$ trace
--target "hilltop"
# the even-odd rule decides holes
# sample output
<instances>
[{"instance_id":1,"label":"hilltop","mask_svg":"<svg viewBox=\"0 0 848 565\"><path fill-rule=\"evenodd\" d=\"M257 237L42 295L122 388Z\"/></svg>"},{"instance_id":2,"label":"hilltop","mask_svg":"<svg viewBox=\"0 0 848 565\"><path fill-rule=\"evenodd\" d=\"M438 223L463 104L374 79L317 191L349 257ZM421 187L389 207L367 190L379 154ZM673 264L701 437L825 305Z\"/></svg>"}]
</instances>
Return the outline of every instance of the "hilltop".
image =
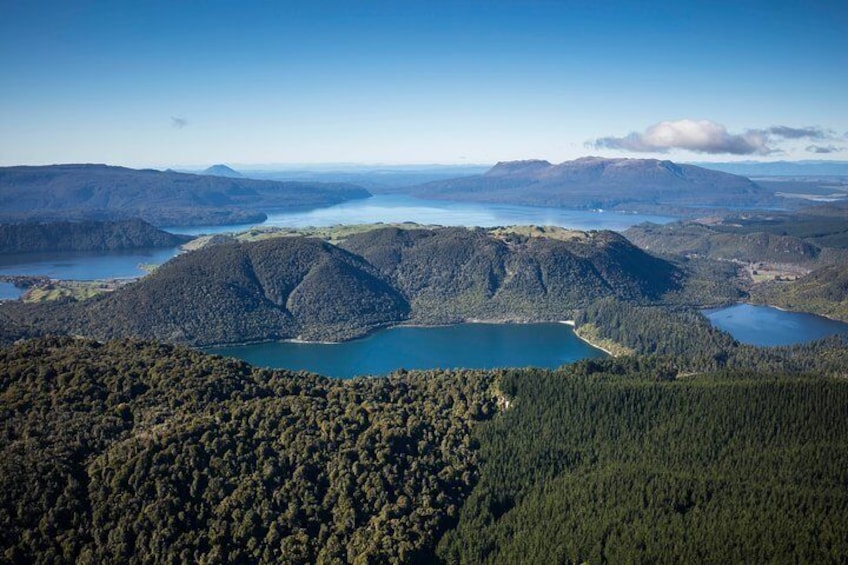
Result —
<instances>
[{"instance_id":1,"label":"hilltop","mask_svg":"<svg viewBox=\"0 0 848 565\"><path fill-rule=\"evenodd\" d=\"M280 237L254 242L213 245L176 257L142 280L105 295L80 302L5 305L2 312L19 323L52 332L80 334L101 339L131 336L200 345L293 338L316 340L343 340L361 336L379 327L401 323L449 323L472 319L557 321L570 318L575 310L603 297L641 302L654 300L679 286L682 273L672 264L644 253L619 235L611 232L556 232L556 238L532 237L518 233L459 228L415 229L384 228L351 235L337 246L314 238Z\"/></svg>"},{"instance_id":2,"label":"hilltop","mask_svg":"<svg viewBox=\"0 0 848 565\"><path fill-rule=\"evenodd\" d=\"M244 178L244 175L228 166L223 164L216 164L205 169L201 174L207 175L232 178Z\"/></svg>"},{"instance_id":3,"label":"hilltop","mask_svg":"<svg viewBox=\"0 0 848 565\"><path fill-rule=\"evenodd\" d=\"M141 170L94 164L70 164L46 166L24 166L0 168L0 222L75 220L113 220L137 217L159 226L196 225L262 222L266 217L265 211L273 208L300 209L326 206L371 195L364 189L354 185L337 183L327 184L311 182L283 182L180 173L171 171Z\"/></svg>"},{"instance_id":4,"label":"hilltop","mask_svg":"<svg viewBox=\"0 0 848 565\"><path fill-rule=\"evenodd\" d=\"M423 184L409 189L413 195L430 198L574 208L640 210L681 209L703 207L772 206L777 200L773 194L745 177L689 165L651 159L608 159L597 157L587 157L558 164L537 160L500 162L483 174Z\"/></svg>"}]
</instances>

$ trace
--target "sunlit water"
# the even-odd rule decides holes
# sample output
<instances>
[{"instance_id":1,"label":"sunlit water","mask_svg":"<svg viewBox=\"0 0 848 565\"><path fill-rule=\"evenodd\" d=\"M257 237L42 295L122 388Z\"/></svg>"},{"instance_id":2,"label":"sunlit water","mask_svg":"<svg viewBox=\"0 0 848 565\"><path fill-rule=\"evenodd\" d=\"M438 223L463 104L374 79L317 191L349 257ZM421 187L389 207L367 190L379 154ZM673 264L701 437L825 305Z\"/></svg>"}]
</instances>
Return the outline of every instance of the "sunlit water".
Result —
<instances>
[{"instance_id":1,"label":"sunlit water","mask_svg":"<svg viewBox=\"0 0 848 565\"><path fill-rule=\"evenodd\" d=\"M604 353L579 339L570 326L563 324L548 323L544 324L463 324L440 327L400 327L383 330L362 339L336 344L277 342L206 349L210 352L238 358L257 366L309 371L338 378L348 378L358 375L382 375L401 368L410 369L523 367L528 366L552 368L584 358L603 357Z\"/></svg>"},{"instance_id":2,"label":"sunlit water","mask_svg":"<svg viewBox=\"0 0 848 565\"><path fill-rule=\"evenodd\" d=\"M74 252L36 253L0 256L0 275L38 275L56 279L79 280L88 280L137 277L146 273L141 266L147 264L160 265L177 254L178 248L101 252Z\"/></svg>"},{"instance_id":3,"label":"sunlit water","mask_svg":"<svg viewBox=\"0 0 848 565\"><path fill-rule=\"evenodd\" d=\"M412 222L448 226L473 226L488 227L510 225L552 225L575 229L587 230L591 229L623 231L633 225L647 221L661 224L675 221L673 217L624 213L496 204L425 200L403 195L378 195L370 198L353 200L334 206L306 211L268 213L268 219L260 226L291 227L322 227L343 224L392 223ZM222 226L205 226L165 229L173 233L196 235L248 230L251 225L238 224Z\"/></svg>"},{"instance_id":4,"label":"sunlit water","mask_svg":"<svg viewBox=\"0 0 848 565\"><path fill-rule=\"evenodd\" d=\"M739 304L725 308L705 310L704 313L713 325L728 332L739 342L760 346L792 345L811 341L835 334L848 334L848 324L808 313L788 312L773 307Z\"/></svg>"}]
</instances>

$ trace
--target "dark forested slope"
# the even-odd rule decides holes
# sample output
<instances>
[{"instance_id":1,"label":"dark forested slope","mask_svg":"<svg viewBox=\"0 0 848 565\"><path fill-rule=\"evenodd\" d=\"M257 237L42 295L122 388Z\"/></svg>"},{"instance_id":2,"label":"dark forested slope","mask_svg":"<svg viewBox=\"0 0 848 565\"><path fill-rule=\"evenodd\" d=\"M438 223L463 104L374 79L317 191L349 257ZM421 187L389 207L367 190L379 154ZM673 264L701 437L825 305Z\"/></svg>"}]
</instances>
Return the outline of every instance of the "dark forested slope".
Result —
<instances>
[{"instance_id":1,"label":"dark forested slope","mask_svg":"<svg viewBox=\"0 0 848 565\"><path fill-rule=\"evenodd\" d=\"M360 258L320 240L305 238L279 238L262 242L214 246L179 256L140 281L109 294L79 303L11 306L29 314L49 331L61 333L71 332L106 339L119 336L132 336L195 344L229 343L300 336L307 339L352 338L387 323L405 319L410 311L405 299L382 278L376 270Z\"/></svg>"},{"instance_id":2,"label":"dark forested slope","mask_svg":"<svg viewBox=\"0 0 848 565\"><path fill-rule=\"evenodd\" d=\"M458 527L442 540L438 553L448 563L754 563L779 562L842 563L848 551L848 488L848 381L817 376L803 377L740 371L665 381L663 367L643 358L584 362L558 373L517 371L504 377L499 387L512 398L506 413L476 428L482 462L480 480L462 510ZM842 377L848 360L842 352Z\"/></svg>"},{"instance_id":3,"label":"dark forested slope","mask_svg":"<svg viewBox=\"0 0 848 565\"><path fill-rule=\"evenodd\" d=\"M132 219L131 220L112 222L96 222L92 221L12 224L0 224L0 254L30 253L62 251L106 251L131 249L175 247L192 239L190 236L175 235L160 230L142 220Z\"/></svg>"},{"instance_id":4,"label":"dark forested slope","mask_svg":"<svg viewBox=\"0 0 848 565\"><path fill-rule=\"evenodd\" d=\"M558 371L458 371L397 374L384 379L330 380L308 374L258 370L242 363L170 346L133 341L96 342L63 338L33 340L0 350L0 554L6 562L104 563L108 562L433 563L435 547L446 563L795 562L840 563L848 552L848 380L848 347L804 347L781 353L810 375L775 373L756 362L743 369L679 379L672 358L645 357L585 361Z\"/></svg>"},{"instance_id":5,"label":"dark forested slope","mask_svg":"<svg viewBox=\"0 0 848 565\"><path fill-rule=\"evenodd\" d=\"M252 243L212 246L177 257L146 278L112 293L82 302L38 305L5 304L2 311L9 317L43 331L80 334L100 338L131 336L202 345L297 337L315 340L340 340L360 336L376 327L408 320L418 323L450 323L469 319L562 320L598 298L610 297L641 302L654 300L679 286L682 273L673 265L643 252L612 232L576 233L568 241L515 235L497 236L485 231L450 228L431 230L403 230L387 228L349 237L343 249L315 239L287 237Z\"/></svg>"},{"instance_id":6,"label":"dark forested slope","mask_svg":"<svg viewBox=\"0 0 848 565\"><path fill-rule=\"evenodd\" d=\"M264 211L273 208L306 208L332 205L351 199L369 197L367 190L353 185L270 181L134 169L101 165L69 165L0 167L0 221L90 219L111 220L138 217L157 225L202 225L262 221L265 217Z\"/></svg>"},{"instance_id":7,"label":"dark forested slope","mask_svg":"<svg viewBox=\"0 0 848 565\"><path fill-rule=\"evenodd\" d=\"M355 235L342 242L343 247L362 256L376 267L410 298L415 318L426 321L446 323L469 318L516 318L558 320L570 315L575 308L583 306L600 297L610 296L639 301L655 299L678 285L681 274L673 265L642 252L614 232L575 232L566 240L510 234L497 237L486 231L449 228L434 230L404 230L388 228Z\"/></svg>"},{"instance_id":8,"label":"dark forested slope","mask_svg":"<svg viewBox=\"0 0 848 565\"><path fill-rule=\"evenodd\" d=\"M156 344L125 341L103 344L65 338L28 342L0 351L0 560L12 563L329 563L426 562L441 533L455 520L459 507L476 479L477 456L469 437L472 423L495 414L490 375L474 372L405 375L381 379L334 381L310 375L255 370L246 364Z\"/></svg>"}]
</instances>

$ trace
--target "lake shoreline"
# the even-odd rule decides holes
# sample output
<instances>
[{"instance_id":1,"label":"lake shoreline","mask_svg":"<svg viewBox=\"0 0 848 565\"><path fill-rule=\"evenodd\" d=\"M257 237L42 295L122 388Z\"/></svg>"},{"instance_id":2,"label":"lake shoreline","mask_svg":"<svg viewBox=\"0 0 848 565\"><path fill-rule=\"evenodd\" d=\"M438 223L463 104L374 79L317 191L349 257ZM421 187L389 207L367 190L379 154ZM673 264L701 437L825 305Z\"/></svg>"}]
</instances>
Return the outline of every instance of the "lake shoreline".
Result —
<instances>
[{"instance_id":1,"label":"lake shoreline","mask_svg":"<svg viewBox=\"0 0 848 565\"><path fill-rule=\"evenodd\" d=\"M348 339L335 341L327 340L310 340L299 337L272 339L262 339L234 342L194 345L189 345L189 347L206 352L211 349L215 349L275 343L288 343L310 345L338 345L366 339L381 331L399 328L440 328L456 326L466 324L499 325L561 324L570 326L575 337L594 348L599 350L612 357L617 357L612 352L598 344L578 334L575 320L539 320L511 318L510 317L493 319L470 318L448 323L418 323L406 321L398 324L387 324L372 328L362 335Z\"/></svg>"}]
</instances>

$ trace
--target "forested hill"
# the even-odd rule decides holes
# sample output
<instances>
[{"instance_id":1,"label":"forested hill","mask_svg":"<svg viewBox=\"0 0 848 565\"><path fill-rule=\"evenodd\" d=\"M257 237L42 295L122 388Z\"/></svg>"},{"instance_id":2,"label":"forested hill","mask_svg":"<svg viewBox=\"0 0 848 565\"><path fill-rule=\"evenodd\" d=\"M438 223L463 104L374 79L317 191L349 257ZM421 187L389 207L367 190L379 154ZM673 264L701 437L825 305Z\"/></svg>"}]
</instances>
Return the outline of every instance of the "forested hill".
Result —
<instances>
[{"instance_id":1,"label":"forested hill","mask_svg":"<svg viewBox=\"0 0 848 565\"><path fill-rule=\"evenodd\" d=\"M751 300L754 302L777 306L790 310L815 313L848 322L848 265L830 265L814 271L795 281L771 281L754 287L751 292Z\"/></svg>"},{"instance_id":2,"label":"forested hill","mask_svg":"<svg viewBox=\"0 0 848 565\"><path fill-rule=\"evenodd\" d=\"M484 174L428 183L409 189L412 193L423 197L573 208L610 208L655 210L707 207L725 208L772 205L777 201L774 195L747 178L694 166L650 159L607 159L596 157L586 157L557 164L536 160L499 163Z\"/></svg>"},{"instance_id":3,"label":"forested hill","mask_svg":"<svg viewBox=\"0 0 848 565\"><path fill-rule=\"evenodd\" d=\"M65 220L72 219L114 220L138 217L159 226L216 224L257 222L265 219L264 211L276 208L302 209L326 206L371 195L364 189L350 184L303 182L283 182L180 173L171 171L139 170L113 166L68 164L48 166L24 166L0 168L0 222Z\"/></svg>"},{"instance_id":4,"label":"forested hill","mask_svg":"<svg viewBox=\"0 0 848 565\"><path fill-rule=\"evenodd\" d=\"M797 213L756 213L727 217L711 223L684 221L661 225L646 223L631 227L624 233L626 237L642 248L655 253L687 255L697 255L718 259L754 262L768 262L813 267L831 264L848 264L848 215L832 213L839 209L833 205L818 209L813 208Z\"/></svg>"},{"instance_id":5,"label":"forested hill","mask_svg":"<svg viewBox=\"0 0 848 565\"><path fill-rule=\"evenodd\" d=\"M87 301L38 305L5 304L2 312L23 325L50 332L79 334L103 339L128 335L198 345L300 337L313 340L341 340L360 336L376 328L408 320L417 323L451 323L469 319L558 320L573 318L574 310L602 297L612 297L640 302L650 301L679 286L682 275L672 264L648 255L614 232L570 232L563 240L456 228L405 230L385 228L348 238L342 248L312 238L282 237L258 242L212 246L177 257L141 281Z\"/></svg>"},{"instance_id":6,"label":"forested hill","mask_svg":"<svg viewBox=\"0 0 848 565\"><path fill-rule=\"evenodd\" d=\"M787 350L796 367L810 375L769 372L752 363L744 370L678 378L668 359L640 357L585 361L557 371L435 371L338 381L301 373L257 370L246 364L171 346L134 341L98 342L63 337L28 341L0 350L0 556L8 563L439 563L599 563L784 562L841 563L848 552L848 427L847 348ZM841 367L843 379L825 377L827 365Z\"/></svg>"},{"instance_id":7,"label":"forested hill","mask_svg":"<svg viewBox=\"0 0 848 565\"><path fill-rule=\"evenodd\" d=\"M470 438L471 425L496 413L490 375L477 372L420 373L381 379L331 380L302 373L260 371L245 364L161 345L126 341L103 344L66 338L28 342L0 352L0 560L7 563L428 563L440 535L454 520L476 477L477 457Z\"/></svg>"},{"instance_id":8,"label":"forested hill","mask_svg":"<svg viewBox=\"0 0 848 565\"><path fill-rule=\"evenodd\" d=\"M175 247L192 239L190 236L176 235L162 231L142 220L135 219L115 222L96 222L92 221L12 224L0 224L0 254L7 254L64 251L105 251L134 249Z\"/></svg>"}]
</instances>

